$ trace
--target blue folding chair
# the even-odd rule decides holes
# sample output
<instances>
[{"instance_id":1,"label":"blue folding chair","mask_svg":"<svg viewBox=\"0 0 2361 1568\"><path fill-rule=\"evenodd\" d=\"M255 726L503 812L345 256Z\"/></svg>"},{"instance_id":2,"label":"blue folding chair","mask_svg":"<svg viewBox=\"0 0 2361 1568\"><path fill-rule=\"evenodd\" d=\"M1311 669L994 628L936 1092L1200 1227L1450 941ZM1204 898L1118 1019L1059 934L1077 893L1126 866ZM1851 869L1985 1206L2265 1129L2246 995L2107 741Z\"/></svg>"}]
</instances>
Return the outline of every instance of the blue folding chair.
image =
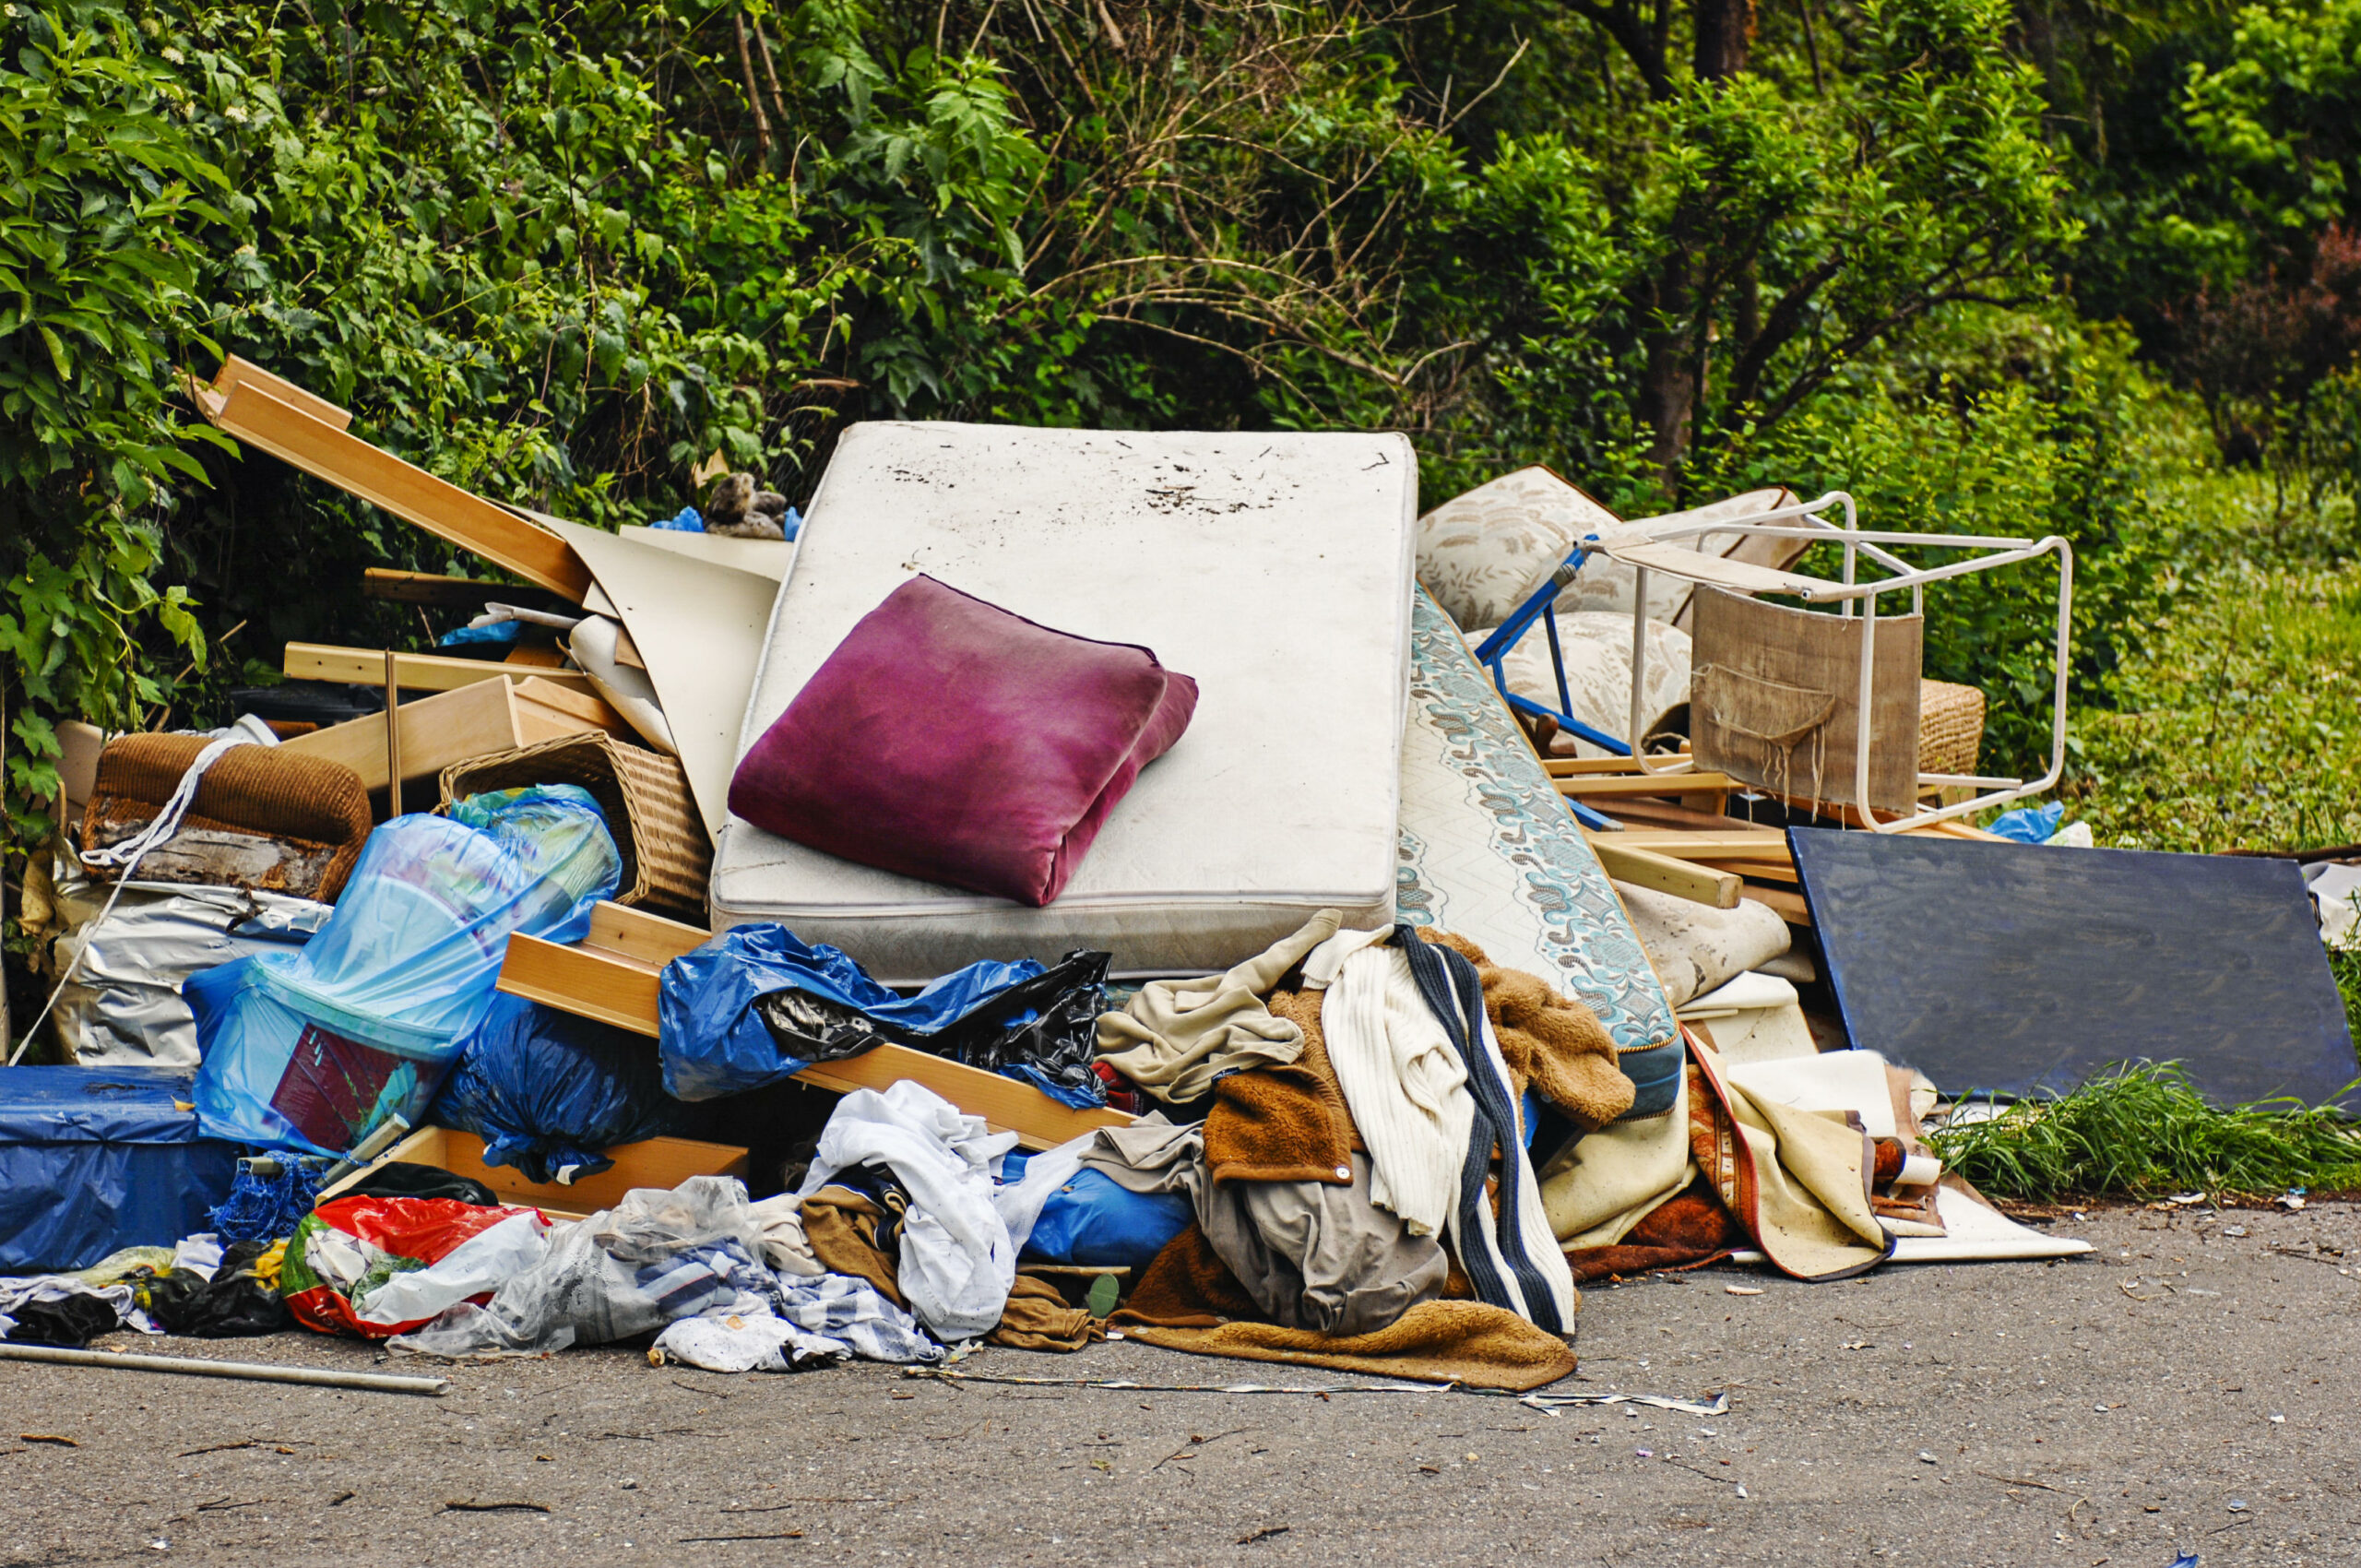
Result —
<instances>
[{"instance_id":1,"label":"blue folding chair","mask_svg":"<svg viewBox=\"0 0 2361 1568\"><path fill-rule=\"evenodd\" d=\"M1632 745L1574 718L1554 608L1560 591L1572 586L1598 535L1589 534L1475 651L1477 659L1489 671L1502 699L1515 714L1552 720L1560 729L1599 746L1615 755L1632 755ZM1511 690L1504 668L1504 659L1538 619L1547 635L1560 707L1554 710ZM1596 830L1612 830L1618 826L1595 809L1570 799L1569 805L1579 822Z\"/></svg>"}]
</instances>

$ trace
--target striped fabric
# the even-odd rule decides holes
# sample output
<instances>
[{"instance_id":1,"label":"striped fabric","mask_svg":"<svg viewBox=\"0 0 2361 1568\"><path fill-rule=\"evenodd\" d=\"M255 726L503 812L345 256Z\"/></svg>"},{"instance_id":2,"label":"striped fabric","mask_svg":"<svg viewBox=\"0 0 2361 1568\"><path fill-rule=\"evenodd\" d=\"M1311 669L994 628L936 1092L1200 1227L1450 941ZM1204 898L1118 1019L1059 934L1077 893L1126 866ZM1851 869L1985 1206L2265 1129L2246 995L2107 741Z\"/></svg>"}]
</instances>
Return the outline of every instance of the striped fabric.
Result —
<instances>
[{"instance_id":1,"label":"striped fabric","mask_svg":"<svg viewBox=\"0 0 2361 1568\"><path fill-rule=\"evenodd\" d=\"M1570 1333L1576 1300L1572 1275L1546 1217L1526 1150L1516 1097L1484 1007L1481 986L1473 964L1453 950L1423 944L1409 926L1401 926L1394 934L1423 1000L1441 1022L1467 1068L1466 1088L1477 1107L1448 1236L1478 1299L1510 1310L1552 1334ZM1488 1197L1487 1180L1496 1146L1502 1155L1497 1214Z\"/></svg>"},{"instance_id":2,"label":"striped fabric","mask_svg":"<svg viewBox=\"0 0 2361 1568\"><path fill-rule=\"evenodd\" d=\"M945 1352L919 1327L914 1319L865 1281L834 1273L816 1276L780 1275L777 1277L781 1299L772 1304L772 1311L799 1331L799 1342L813 1349L812 1340L825 1342L838 1354L848 1353L863 1360L895 1363L940 1361Z\"/></svg>"}]
</instances>

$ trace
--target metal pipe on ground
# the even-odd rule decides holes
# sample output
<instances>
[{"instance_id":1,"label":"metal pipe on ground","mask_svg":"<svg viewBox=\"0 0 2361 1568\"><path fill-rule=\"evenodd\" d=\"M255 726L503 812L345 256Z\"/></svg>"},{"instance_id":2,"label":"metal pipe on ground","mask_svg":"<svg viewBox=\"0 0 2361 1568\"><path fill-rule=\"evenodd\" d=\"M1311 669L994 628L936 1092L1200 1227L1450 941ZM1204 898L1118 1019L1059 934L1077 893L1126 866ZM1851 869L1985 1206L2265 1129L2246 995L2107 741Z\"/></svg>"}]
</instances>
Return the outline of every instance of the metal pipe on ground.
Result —
<instances>
[{"instance_id":1,"label":"metal pipe on ground","mask_svg":"<svg viewBox=\"0 0 2361 1568\"><path fill-rule=\"evenodd\" d=\"M283 1366L266 1364L7 1344L0 1344L0 1360L159 1372L439 1396L449 1390L447 1379Z\"/></svg>"}]
</instances>

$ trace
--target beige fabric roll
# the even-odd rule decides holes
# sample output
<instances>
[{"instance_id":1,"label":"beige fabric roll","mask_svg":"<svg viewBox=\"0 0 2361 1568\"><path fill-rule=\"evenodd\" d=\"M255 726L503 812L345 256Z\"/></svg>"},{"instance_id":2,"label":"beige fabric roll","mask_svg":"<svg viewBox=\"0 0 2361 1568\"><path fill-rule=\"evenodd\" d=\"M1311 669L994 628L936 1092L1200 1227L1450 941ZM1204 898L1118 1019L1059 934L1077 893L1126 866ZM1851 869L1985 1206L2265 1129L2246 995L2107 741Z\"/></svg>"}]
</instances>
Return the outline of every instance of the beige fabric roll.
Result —
<instances>
[{"instance_id":1,"label":"beige fabric roll","mask_svg":"<svg viewBox=\"0 0 2361 1568\"><path fill-rule=\"evenodd\" d=\"M1785 921L1766 906L1745 899L1729 910L1715 909L1658 891L1617 881L1615 886L1675 1008L1788 951L1793 940Z\"/></svg>"},{"instance_id":2,"label":"beige fabric roll","mask_svg":"<svg viewBox=\"0 0 2361 1568\"><path fill-rule=\"evenodd\" d=\"M1544 1209L1562 1247L1572 1249L1616 1244L1652 1211L1685 1189L1696 1175L1691 1154L1689 1088L1685 1072L1676 1101L1667 1114L1636 1121L1616 1123L1581 1138L1546 1165L1538 1174Z\"/></svg>"}]
</instances>

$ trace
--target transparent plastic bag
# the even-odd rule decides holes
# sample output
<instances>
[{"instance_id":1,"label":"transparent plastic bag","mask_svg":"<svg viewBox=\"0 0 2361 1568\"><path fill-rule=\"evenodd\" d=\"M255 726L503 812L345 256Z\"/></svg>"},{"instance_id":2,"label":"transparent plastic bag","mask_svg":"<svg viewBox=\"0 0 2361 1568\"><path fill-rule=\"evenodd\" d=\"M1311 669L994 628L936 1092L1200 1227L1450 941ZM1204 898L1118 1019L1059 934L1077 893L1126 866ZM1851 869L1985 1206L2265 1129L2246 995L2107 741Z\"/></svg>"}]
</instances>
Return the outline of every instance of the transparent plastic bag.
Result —
<instances>
[{"instance_id":1,"label":"transparent plastic bag","mask_svg":"<svg viewBox=\"0 0 2361 1568\"><path fill-rule=\"evenodd\" d=\"M331 917L301 951L259 955L192 975L183 989L196 1020L202 1060L194 1095L207 1136L339 1155L393 1113L416 1123L465 1042L485 1019L510 935L518 932L570 943L587 933L591 908L619 886L621 861L595 801L576 786L548 786L474 797L455 806L451 818L408 814L373 832Z\"/></svg>"},{"instance_id":2,"label":"transparent plastic bag","mask_svg":"<svg viewBox=\"0 0 2361 1568\"><path fill-rule=\"evenodd\" d=\"M504 1283L486 1304L457 1304L424 1326L391 1341L398 1348L448 1357L549 1353L575 1345L595 1345L645 1333L718 1307L745 1305L741 1297L776 1300L778 1284L763 1262L763 1232L736 1178L698 1175L671 1190L633 1189L621 1202L556 1234L542 1263Z\"/></svg>"}]
</instances>

